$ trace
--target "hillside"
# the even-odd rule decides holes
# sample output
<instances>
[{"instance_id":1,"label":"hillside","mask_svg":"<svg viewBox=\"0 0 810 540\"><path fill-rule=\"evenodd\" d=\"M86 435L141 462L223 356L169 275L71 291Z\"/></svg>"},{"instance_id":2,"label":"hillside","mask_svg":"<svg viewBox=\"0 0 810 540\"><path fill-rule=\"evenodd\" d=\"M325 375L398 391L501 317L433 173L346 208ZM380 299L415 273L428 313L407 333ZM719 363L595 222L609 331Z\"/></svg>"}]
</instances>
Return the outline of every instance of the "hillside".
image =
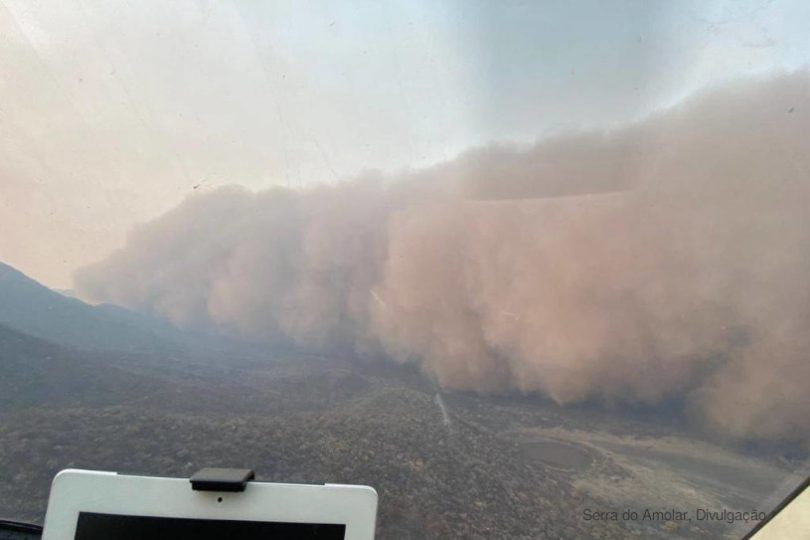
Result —
<instances>
[{"instance_id":1,"label":"hillside","mask_svg":"<svg viewBox=\"0 0 810 540\"><path fill-rule=\"evenodd\" d=\"M520 447L458 411L445 418L429 385L400 370L360 366L346 361L303 356L267 358L262 365L201 366L164 358L127 353L91 352L45 341L0 325L0 515L41 521L51 478L61 468L78 467L126 472L185 476L206 465L255 467L262 479L292 482L367 483L381 494L380 539L471 538L534 538L540 530L555 536L589 538L597 531L579 519L579 508L587 502L562 475L522 459ZM620 531L605 535L599 537L623 538Z\"/></svg>"},{"instance_id":2,"label":"hillside","mask_svg":"<svg viewBox=\"0 0 810 540\"><path fill-rule=\"evenodd\" d=\"M186 477L204 465L254 466L263 480L302 482L364 483L374 486L380 494L379 538L402 540L458 538L502 539L557 538L627 538L616 523L598 528L581 520L581 510L588 500L557 472L531 464L521 457L520 448L460 416L452 416L450 425L445 424L432 396L421 391L362 377L368 388L348 399L337 398L331 405L313 410L280 410L271 404L235 415L207 410L205 405L183 411L132 404L100 407L34 408L0 416L0 474L9 481L0 482L0 505L8 514L41 520L48 485L54 473L62 467L78 467ZM341 383L358 383L335 372L335 390L340 390ZM27 456L24 469L19 469L21 455Z\"/></svg>"},{"instance_id":3,"label":"hillside","mask_svg":"<svg viewBox=\"0 0 810 540\"><path fill-rule=\"evenodd\" d=\"M42 340L90 352L111 353L107 358L117 358L123 355L143 355L142 362L157 359L157 364L165 364L165 358L184 358L195 363L219 364L226 360L255 360L262 357L265 348L229 336L199 331L181 330L158 318L110 304L91 305L46 287L10 266L0 262L0 325Z\"/></svg>"},{"instance_id":4,"label":"hillside","mask_svg":"<svg viewBox=\"0 0 810 540\"><path fill-rule=\"evenodd\" d=\"M49 289L10 266L0 262L0 324L30 335L58 343L89 349L127 351L160 351L166 353L178 352L183 349L183 336L169 325L148 317L114 306L104 305L92 306Z\"/></svg>"},{"instance_id":5,"label":"hillside","mask_svg":"<svg viewBox=\"0 0 810 540\"><path fill-rule=\"evenodd\" d=\"M193 398L211 408L219 401L221 408L228 407L228 402L217 389L206 388L206 381L194 374L190 367L177 363L173 365L165 358L151 356L140 353L88 351L43 340L0 325L0 410L21 410L30 407L102 406L113 404L127 404L150 400L158 406L169 406L177 402L190 402ZM176 372L181 369L185 371L186 377L180 377Z\"/></svg>"},{"instance_id":6,"label":"hillside","mask_svg":"<svg viewBox=\"0 0 810 540\"><path fill-rule=\"evenodd\" d=\"M0 447L0 517L42 520L51 478L60 468L75 467L184 477L205 466L255 467L260 479L290 482L366 483L380 492L378 539L670 538L674 523L594 522L583 519L584 509L613 510L674 505L679 508L748 508L758 506L790 472L780 464L703 442L661 418L633 417L586 408L566 410L536 399L498 399L466 394L437 395L435 386L407 368L386 364L363 364L351 359L270 353L262 361L210 364L141 354L91 353L49 343L0 327ZM706 523L681 529L681 538L725 538L726 523Z\"/></svg>"}]
</instances>

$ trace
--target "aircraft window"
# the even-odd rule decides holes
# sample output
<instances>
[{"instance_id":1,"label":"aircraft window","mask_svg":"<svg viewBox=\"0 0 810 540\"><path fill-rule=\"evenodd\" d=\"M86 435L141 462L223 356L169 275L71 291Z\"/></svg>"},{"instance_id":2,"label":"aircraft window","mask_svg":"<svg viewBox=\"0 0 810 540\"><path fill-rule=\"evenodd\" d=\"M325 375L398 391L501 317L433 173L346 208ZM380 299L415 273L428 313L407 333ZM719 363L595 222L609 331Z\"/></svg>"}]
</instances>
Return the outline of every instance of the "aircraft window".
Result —
<instances>
[{"instance_id":1,"label":"aircraft window","mask_svg":"<svg viewBox=\"0 0 810 540\"><path fill-rule=\"evenodd\" d=\"M0 1L0 437L0 518L41 524L53 475L67 467L184 478L203 467L253 468L262 481L373 485L379 494L379 538L740 538L810 474L810 333L810 212L810 47L806 38L810 4L798 0L687 2L334 2L38 2Z\"/></svg>"}]
</instances>

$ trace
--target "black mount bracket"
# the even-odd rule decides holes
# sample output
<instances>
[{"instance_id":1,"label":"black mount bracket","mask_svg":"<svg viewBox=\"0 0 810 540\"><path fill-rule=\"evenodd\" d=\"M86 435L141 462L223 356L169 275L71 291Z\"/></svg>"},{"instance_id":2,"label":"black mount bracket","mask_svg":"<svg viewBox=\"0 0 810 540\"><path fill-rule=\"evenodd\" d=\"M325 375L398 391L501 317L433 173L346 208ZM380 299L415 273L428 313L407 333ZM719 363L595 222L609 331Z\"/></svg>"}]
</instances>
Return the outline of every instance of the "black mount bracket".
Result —
<instances>
[{"instance_id":1,"label":"black mount bracket","mask_svg":"<svg viewBox=\"0 0 810 540\"><path fill-rule=\"evenodd\" d=\"M190 479L192 490L199 491L232 492L241 492L245 490L248 482L256 478L253 470L247 469L209 468L203 468L193 475Z\"/></svg>"}]
</instances>

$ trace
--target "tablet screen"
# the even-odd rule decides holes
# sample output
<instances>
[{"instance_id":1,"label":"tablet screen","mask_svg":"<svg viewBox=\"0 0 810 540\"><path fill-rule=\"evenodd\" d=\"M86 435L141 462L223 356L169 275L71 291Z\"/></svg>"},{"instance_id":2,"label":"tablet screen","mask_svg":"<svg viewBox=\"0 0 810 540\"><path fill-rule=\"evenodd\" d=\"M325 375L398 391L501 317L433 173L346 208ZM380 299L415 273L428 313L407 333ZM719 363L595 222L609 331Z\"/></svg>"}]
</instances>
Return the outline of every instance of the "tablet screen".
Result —
<instances>
[{"instance_id":1,"label":"tablet screen","mask_svg":"<svg viewBox=\"0 0 810 540\"><path fill-rule=\"evenodd\" d=\"M81 512L78 521L75 540L220 540L226 538L238 538L242 540L343 540L346 526L342 524L268 522L139 516L131 516Z\"/></svg>"}]
</instances>

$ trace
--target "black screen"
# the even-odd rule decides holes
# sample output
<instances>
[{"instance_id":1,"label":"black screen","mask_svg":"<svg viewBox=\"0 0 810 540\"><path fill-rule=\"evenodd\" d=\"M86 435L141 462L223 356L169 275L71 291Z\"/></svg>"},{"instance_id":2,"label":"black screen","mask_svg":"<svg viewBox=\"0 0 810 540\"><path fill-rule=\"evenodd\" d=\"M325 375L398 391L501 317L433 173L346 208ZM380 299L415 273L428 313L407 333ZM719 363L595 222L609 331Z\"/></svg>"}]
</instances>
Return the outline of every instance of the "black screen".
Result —
<instances>
[{"instance_id":1,"label":"black screen","mask_svg":"<svg viewBox=\"0 0 810 540\"><path fill-rule=\"evenodd\" d=\"M75 540L222 540L229 539L252 540L344 540L345 524L321 524L200 519L117 515L81 512L79 516Z\"/></svg>"}]
</instances>

